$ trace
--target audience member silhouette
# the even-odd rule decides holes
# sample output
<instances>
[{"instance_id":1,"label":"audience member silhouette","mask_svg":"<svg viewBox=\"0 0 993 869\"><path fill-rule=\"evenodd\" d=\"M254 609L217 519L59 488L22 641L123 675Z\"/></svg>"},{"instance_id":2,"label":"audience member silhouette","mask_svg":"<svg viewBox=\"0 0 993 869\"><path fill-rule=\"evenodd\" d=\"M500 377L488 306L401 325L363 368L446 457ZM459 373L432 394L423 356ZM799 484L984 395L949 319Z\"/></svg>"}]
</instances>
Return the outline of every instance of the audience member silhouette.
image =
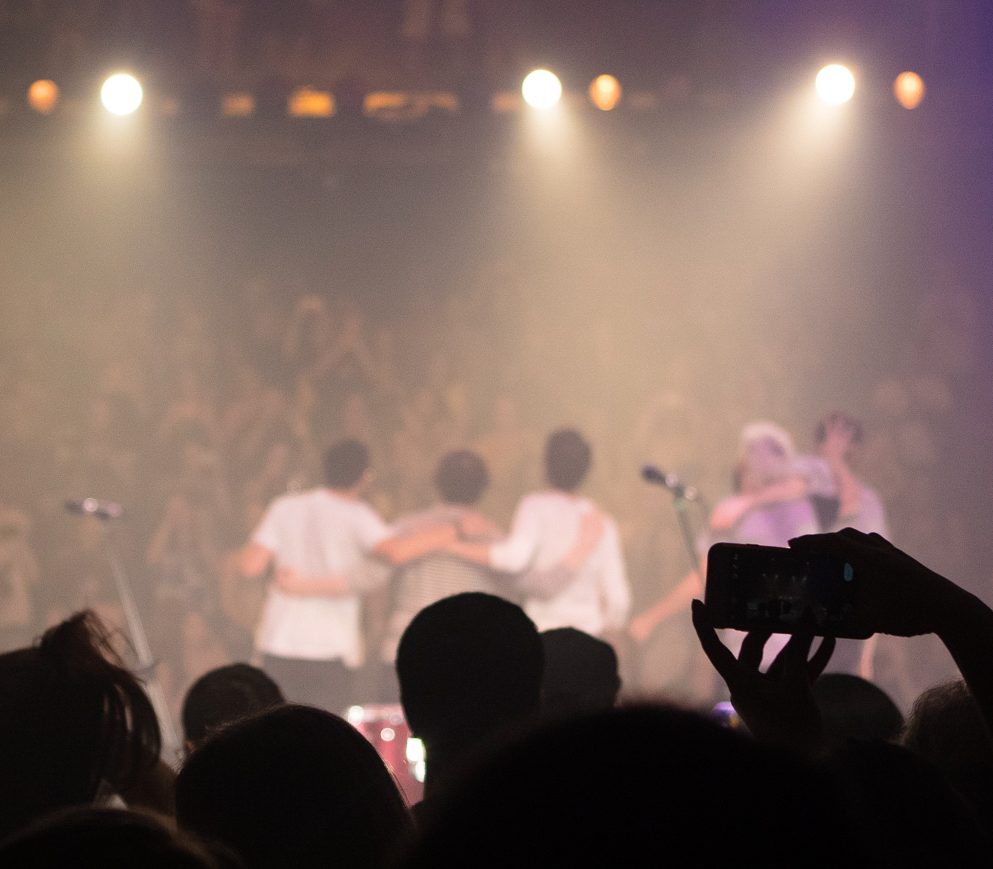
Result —
<instances>
[{"instance_id":1,"label":"audience member silhouette","mask_svg":"<svg viewBox=\"0 0 993 869\"><path fill-rule=\"evenodd\" d=\"M728 686L734 706L754 736L815 757L829 756L846 801L863 820L863 829L873 854L873 862L885 865L974 865L988 853L989 843L974 810L981 798L968 805L960 792L954 791L936 767L884 742L851 740L833 754L811 686L828 662L835 641L827 637L808 661L813 636L793 635L765 674L758 669L769 632L752 632L746 636L737 660L718 638L704 603L693 601L693 622L705 652ZM806 536L790 541L791 548L809 554L826 552L851 564L860 584L855 630L907 636L933 632L943 641L962 673L972 700L973 731L989 753L993 701L993 611L978 599L899 550L880 536L847 529L838 533ZM988 792L991 776L976 767L977 779ZM950 719L938 726L944 740L952 740Z\"/></svg>"},{"instance_id":2,"label":"audience member silhouette","mask_svg":"<svg viewBox=\"0 0 993 869\"><path fill-rule=\"evenodd\" d=\"M357 868L386 866L412 833L412 821L394 780L371 744L343 719L317 708L284 704L221 730L193 753L178 776L176 796L177 819L181 829L228 845L240 855L247 867L299 869L337 865Z\"/></svg>"},{"instance_id":3,"label":"audience member silhouette","mask_svg":"<svg viewBox=\"0 0 993 869\"><path fill-rule=\"evenodd\" d=\"M34 824L0 844L0 864L7 869L46 869L52 867L72 866L78 869L204 869L238 869L243 865L233 853L207 847L172 829L164 822L151 815L117 809L84 807L64 810Z\"/></svg>"},{"instance_id":4,"label":"audience member silhouette","mask_svg":"<svg viewBox=\"0 0 993 869\"><path fill-rule=\"evenodd\" d=\"M834 746L821 762L823 769L831 775L838 791L853 817L857 819L873 867L942 866L975 867L988 865L989 839L968 802L933 765L898 745L879 740L850 739Z\"/></svg>"},{"instance_id":5,"label":"audience member silhouette","mask_svg":"<svg viewBox=\"0 0 993 869\"><path fill-rule=\"evenodd\" d=\"M539 713L543 664L542 644L534 624L519 606L479 591L450 596L427 607L414 618L400 639L397 656L397 669L403 709L413 734L424 742L427 754L426 798L431 798L474 759L481 747L515 726L534 720Z\"/></svg>"},{"instance_id":6,"label":"audience member silhouette","mask_svg":"<svg viewBox=\"0 0 993 869\"><path fill-rule=\"evenodd\" d=\"M540 633L544 654L544 672L542 688L542 715L546 718L610 709L615 705L621 685L616 652L609 644L575 628L559 628Z\"/></svg>"},{"instance_id":7,"label":"audience member silhouette","mask_svg":"<svg viewBox=\"0 0 993 869\"><path fill-rule=\"evenodd\" d=\"M262 670L246 663L236 663L208 671L194 682L184 698L181 715L187 752L191 751L214 733L230 724L285 702L278 685Z\"/></svg>"},{"instance_id":8,"label":"audience member silhouette","mask_svg":"<svg viewBox=\"0 0 993 869\"><path fill-rule=\"evenodd\" d=\"M123 667L110 645L108 633L94 613L82 612L48 630L35 646L0 655L0 815L0 835L9 833L40 817L61 808L91 804L116 793L138 803L137 789L162 768L159 764L160 732L153 708L137 679Z\"/></svg>"},{"instance_id":9,"label":"audience member silhouette","mask_svg":"<svg viewBox=\"0 0 993 869\"><path fill-rule=\"evenodd\" d=\"M801 759L723 728L692 713L668 708L636 707L561 720L496 754L472 777L443 797L406 865L407 869L457 867L554 866L585 867L679 865L711 866L860 865L859 842L851 837L853 827L827 780Z\"/></svg>"},{"instance_id":10,"label":"audience member silhouette","mask_svg":"<svg viewBox=\"0 0 993 869\"><path fill-rule=\"evenodd\" d=\"M904 731L902 744L936 766L971 803L987 824L993 825L993 748L988 727L971 693L963 681L952 681L926 690L916 699Z\"/></svg>"},{"instance_id":11,"label":"audience member silhouette","mask_svg":"<svg viewBox=\"0 0 993 869\"><path fill-rule=\"evenodd\" d=\"M813 685L813 695L819 709L826 738L833 741L848 739L876 739L893 742L899 738L904 723L902 714L891 698L881 689L874 684L860 677L846 673L824 673Z\"/></svg>"}]
</instances>

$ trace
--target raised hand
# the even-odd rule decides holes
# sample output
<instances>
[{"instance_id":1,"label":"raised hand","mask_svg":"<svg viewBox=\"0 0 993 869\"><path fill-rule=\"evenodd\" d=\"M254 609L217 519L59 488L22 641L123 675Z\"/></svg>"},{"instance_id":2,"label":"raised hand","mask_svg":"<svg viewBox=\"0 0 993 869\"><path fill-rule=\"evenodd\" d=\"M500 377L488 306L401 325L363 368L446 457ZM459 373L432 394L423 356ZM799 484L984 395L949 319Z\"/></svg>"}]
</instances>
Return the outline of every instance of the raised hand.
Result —
<instances>
[{"instance_id":1,"label":"raised hand","mask_svg":"<svg viewBox=\"0 0 993 869\"><path fill-rule=\"evenodd\" d=\"M734 708L756 738L808 753L817 752L823 746L823 733L820 715L810 687L827 665L835 646L834 638L824 638L814 655L808 659L813 639L813 635L794 635L779 653L766 673L759 671L765 644L772 635L768 632L751 632L746 635L738 659L719 639L703 601L694 600L692 606L693 624L704 652L727 685Z\"/></svg>"},{"instance_id":2,"label":"raised hand","mask_svg":"<svg viewBox=\"0 0 993 869\"><path fill-rule=\"evenodd\" d=\"M894 546L878 534L865 534L850 528L835 533L803 536L790 541L790 547L798 551L812 553L826 553L842 558L853 566L858 587L855 624L867 636L873 633L884 633L899 636L912 636L941 631L944 621L959 599L962 590Z\"/></svg>"}]
</instances>

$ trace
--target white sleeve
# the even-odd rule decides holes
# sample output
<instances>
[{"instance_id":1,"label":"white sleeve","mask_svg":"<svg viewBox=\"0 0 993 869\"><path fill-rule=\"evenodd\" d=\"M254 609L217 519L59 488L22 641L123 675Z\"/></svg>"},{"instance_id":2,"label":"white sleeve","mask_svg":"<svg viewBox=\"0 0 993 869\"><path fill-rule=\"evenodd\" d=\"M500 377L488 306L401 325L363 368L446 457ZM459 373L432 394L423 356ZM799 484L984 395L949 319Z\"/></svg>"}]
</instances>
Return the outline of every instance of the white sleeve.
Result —
<instances>
[{"instance_id":1,"label":"white sleeve","mask_svg":"<svg viewBox=\"0 0 993 869\"><path fill-rule=\"evenodd\" d=\"M620 536L616 523L611 520L604 531L604 539L601 544L602 552L602 560L600 578L600 587L603 609L605 629L621 629L627 622L631 607L631 593L620 543Z\"/></svg>"},{"instance_id":2,"label":"white sleeve","mask_svg":"<svg viewBox=\"0 0 993 869\"><path fill-rule=\"evenodd\" d=\"M363 504L356 521L356 533L360 550L365 554L369 554L383 541L391 536L391 530L373 509L367 505Z\"/></svg>"},{"instance_id":3,"label":"white sleeve","mask_svg":"<svg viewBox=\"0 0 993 869\"><path fill-rule=\"evenodd\" d=\"M277 499L270 504L251 536L251 542L262 546L270 552L274 554L278 552L283 542L284 504L283 500Z\"/></svg>"},{"instance_id":4,"label":"white sleeve","mask_svg":"<svg viewBox=\"0 0 993 869\"><path fill-rule=\"evenodd\" d=\"M493 544L490 548L490 567L498 571L509 573L519 573L526 569L534 558L540 541L541 525L540 513L533 501L525 499L518 507L513 520L510 534L503 541Z\"/></svg>"}]
</instances>

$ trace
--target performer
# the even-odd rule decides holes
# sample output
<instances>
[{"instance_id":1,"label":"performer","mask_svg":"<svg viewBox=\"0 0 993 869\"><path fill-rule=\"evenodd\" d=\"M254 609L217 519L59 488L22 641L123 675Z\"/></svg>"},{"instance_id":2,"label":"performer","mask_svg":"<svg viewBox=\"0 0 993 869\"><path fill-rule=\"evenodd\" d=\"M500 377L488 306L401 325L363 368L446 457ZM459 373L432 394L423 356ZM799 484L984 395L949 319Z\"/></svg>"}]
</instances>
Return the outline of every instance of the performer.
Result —
<instances>
[{"instance_id":1,"label":"performer","mask_svg":"<svg viewBox=\"0 0 993 869\"><path fill-rule=\"evenodd\" d=\"M788 478L718 504L711 519L712 527L724 532L744 521L751 511L798 497L808 497L815 510L820 532L832 532L848 527L867 533L875 532L888 538L889 531L883 504L877 492L854 473L853 468L862 439L862 426L856 419L836 410L818 422L815 431L816 454L797 456L792 475ZM874 678L874 658L878 640L877 634L865 641L839 640L831 664L831 672L854 672L866 679Z\"/></svg>"},{"instance_id":2,"label":"performer","mask_svg":"<svg viewBox=\"0 0 993 869\"><path fill-rule=\"evenodd\" d=\"M756 422L745 427L741 435L735 485L736 493L716 504L710 519L709 532L701 543L700 572L691 571L665 596L632 620L628 631L637 642L644 642L661 623L676 614L687 610L692 599L703 596L707 550L716 542L748 543L771 546L786 546L790 538L818 531L816 514L796 473L793 442L789 434L779 426L769 422ZM770 661L786 641L770 642L766 645L766 656ZM761 494L777 490L777 497L763 501ZM727 522L729 515L736 518L731 524Z\"/></svg>"},{"instance_id":3,"label":"performer","mask_svg":"<svg viewBox=\"0 0 993 869\"><path fill-rule=\"evenodd\" d=\"M276 580L270 585L255 638L256 649L262 656L263 667L291 701L307 703L339 712L351 702L352 672L362 664L364 650L360 630L360 593L385 582L389 574L369 570L368 555L396 566L442 547L457 536L452 522L427 524L413 533L394 536L374 510L362 499L372 479L367 448L355 440L344 440L329 448L324 459L325 485L300 493L281 496L272 502L240 556L240 571L245 578L259 577L274 563Z\"/></svg>"},{"instance_id":4,"label":"performer","mask_svg":"<svg viewBox=\"0 0 993 869\"><path fill-rule=\"evenodd\" d=\"M504 540L487 545L461 540L448 545L447 550L466 559L515 576L517 585L524 596L524 609L541 631L572 626L597 637L623 626L628 615L631 597L616 522L578 492L591 464L591 447L579 433L568 428L550 434L545 448L545 471L551 488L526 495L518 505L509 535Z\"/></svg>"},{"instance_id":5,"label":"performer","mask_svg":"<svg viewBox=\"0 0 993 869\"><path fill-rule=\"evenodd\" d=\"M499 595L498 586L489 567L467 561L445 551L438 551L399 568L395 575L394 600L381 650L382 660L392 668L400 637L414 616L423 608L443 598L458 593L476 591ZM490 480L486 465L478 454L467 450L448 452L438 464L434 478L439 501L424 510L402 517L394 526L398 533L410 534L426 528L442 525L471 527L474 542L489 543L502 537L502 531L475 508Z\"/></svg>"}]
</instances>

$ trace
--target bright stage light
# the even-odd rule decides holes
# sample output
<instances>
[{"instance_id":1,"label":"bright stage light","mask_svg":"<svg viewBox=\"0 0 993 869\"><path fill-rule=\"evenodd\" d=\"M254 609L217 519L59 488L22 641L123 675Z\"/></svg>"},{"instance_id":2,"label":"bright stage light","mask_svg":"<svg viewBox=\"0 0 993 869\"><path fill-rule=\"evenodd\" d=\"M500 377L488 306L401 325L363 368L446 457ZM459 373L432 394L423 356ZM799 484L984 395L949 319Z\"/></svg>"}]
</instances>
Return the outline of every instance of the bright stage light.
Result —
<instances>
[{"instance_id":1,"label":"bright stage light","mask_svg":"<svg viewBox=\"0 0 993 869\"><path fill-rule=\"evenodd\" d=\"M52 80L36 80L29 88L27 94L29 106L38 113L47 115L51 113L57 105L59 97L59 88Z\"/></svg>"},{"instance_id":2,"label":"bright stage light","mask_svg":"<svg viewBox=\"0 0 993 869\"><path fill-rule=\"evenodd\" d=\"M126 73L117 73L106 79L102 86L100 94L102 103L109 112L122 116L130 114L137 110L143 100L143 90L137 79Z\"/></svg>"},{"instance_id":3,"label":"bright stage light","mask_svg":"<svg viewBox=\"0 0 993 869\"><path fill-rule=\"evenodd\" d=\"M910 110L917 108L920 104L924 97L926 89L923 80L917 73L910 71L904 71L896 77L893 88L896 99L903 108Z\"/></svg>"},{"instance_id":4,"label":"bright stage light","mask_svg":"<svg viewBox=\"0 0 993 869\"><path fill-rule=\"evenodd\" d=\"M622 93L622 87L615 76L607 74L603 74L595 78L590 85L589 92L590 99L597 108L603 111L611 111L619 103Z\"/></svg>"},{"instance_id":5,"label":"bright stage light","mask_svg":"<svg viewBox=\"0 0 993 869\"><path fill-rule=\"evenodd\" d=\"M832 64L822 68L816 76L815 87L817 94L822 101L831 105L841 105L851 100L854 94L856 84L854 75L848 68L840 64Z\"/></svg>"},{"instance_id":6,"label":"bright stage light","mask_svg":"<svg viewBox=\"0 0 993 869\"><path fill-rule=\"evenodd\" d=\"M561 83L557 76L549 70L537 69L528 74L523 81L521 90L524 100L533 108L545 110L554 107L560 100L562 93Z\"/></svg>"}]
</instances>

